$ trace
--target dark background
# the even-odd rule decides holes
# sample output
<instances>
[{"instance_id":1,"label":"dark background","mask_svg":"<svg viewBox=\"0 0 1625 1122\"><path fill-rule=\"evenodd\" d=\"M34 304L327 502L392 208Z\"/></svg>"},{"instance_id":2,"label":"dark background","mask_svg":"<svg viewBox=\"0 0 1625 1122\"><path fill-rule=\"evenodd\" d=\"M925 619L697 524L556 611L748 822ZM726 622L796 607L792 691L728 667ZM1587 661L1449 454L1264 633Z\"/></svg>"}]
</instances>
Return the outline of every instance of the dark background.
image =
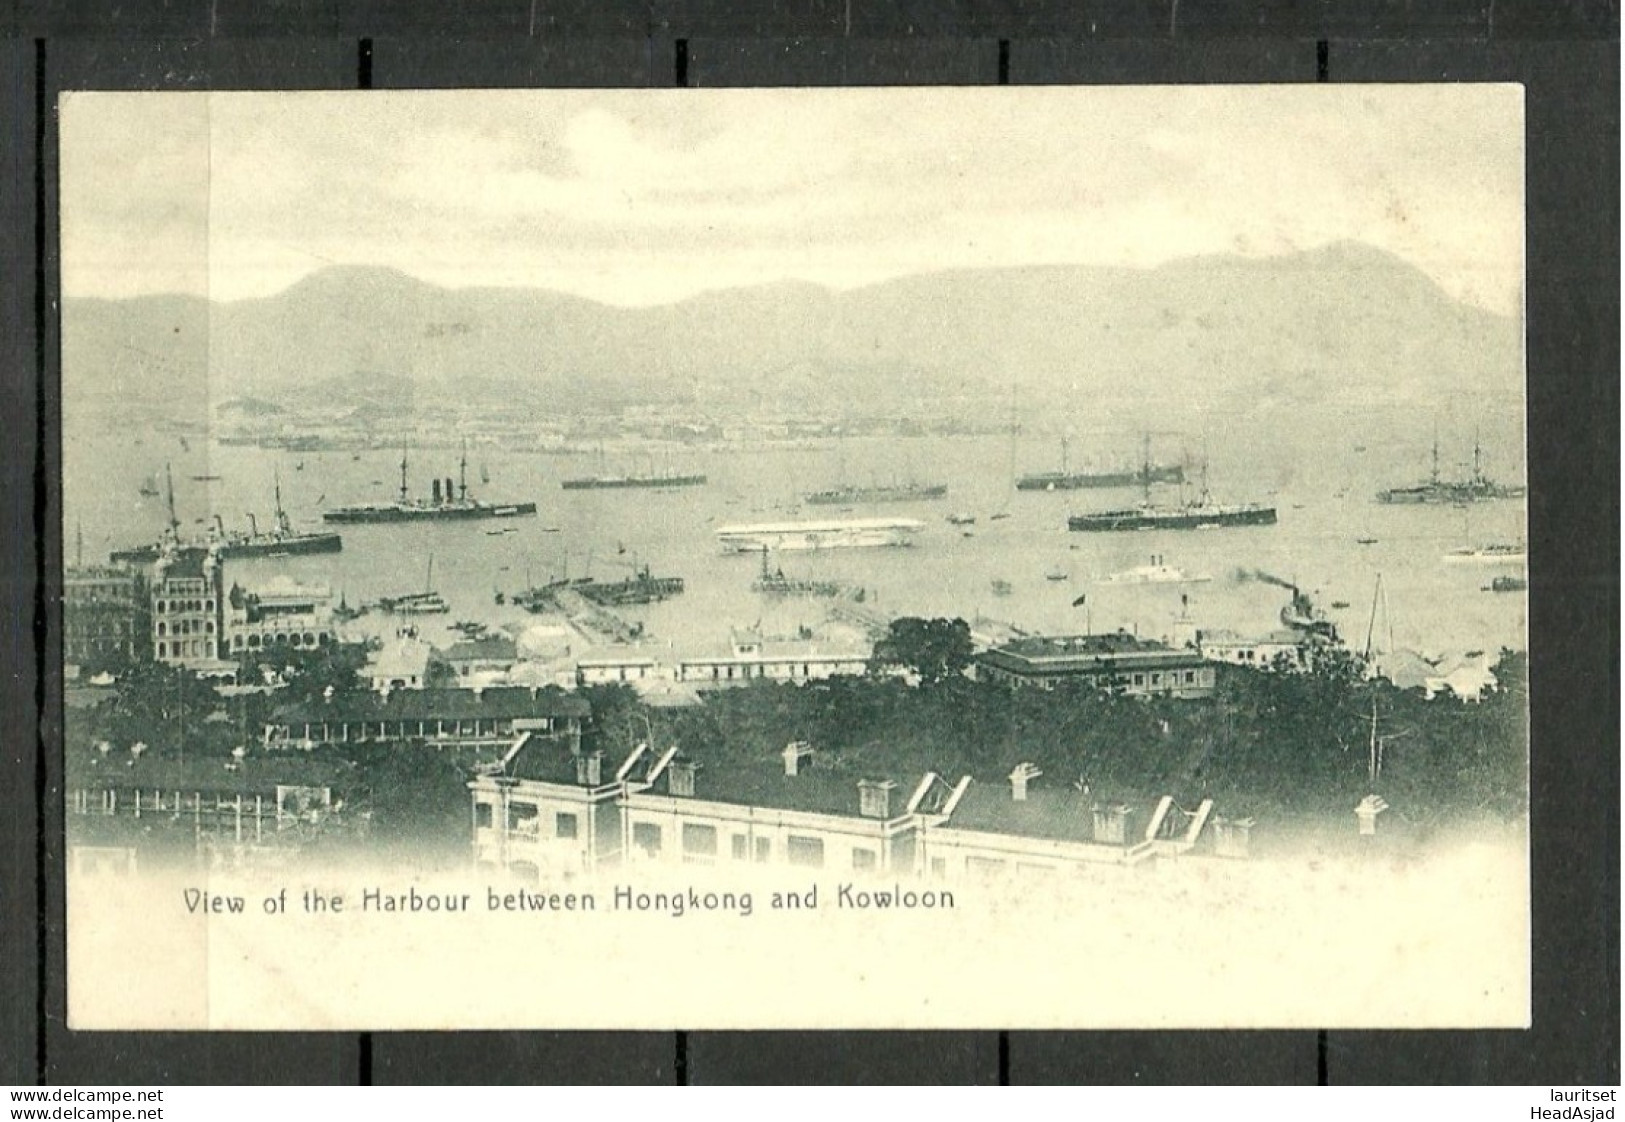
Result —
<instances>
[{"instance_id":1,"label":"dark background","mask_svg":"<svg viewBox=\"0 0 1625 1122\"><path fill-rule=\"evenodd\" d=\"M1083 0L1023 3L1019 0L795 0L733 5L717 0L415 0L0 0L0 207L4 210L0 295L0 588L0 667L5 735L0 741L0 1084L909 1082L1619 1084L1619 14L1614 0L1300 0ZM948 84L1318 82L1510 81L1527 86L1529 462L1533 714L1534 1028L1527 1032L1221 1032L585 1033L330 1034L78 1033L67 1030L62 885L57 614L53 604L61 558L57 485L55 97L63 90Z\"/></svg>"}]
</instances>

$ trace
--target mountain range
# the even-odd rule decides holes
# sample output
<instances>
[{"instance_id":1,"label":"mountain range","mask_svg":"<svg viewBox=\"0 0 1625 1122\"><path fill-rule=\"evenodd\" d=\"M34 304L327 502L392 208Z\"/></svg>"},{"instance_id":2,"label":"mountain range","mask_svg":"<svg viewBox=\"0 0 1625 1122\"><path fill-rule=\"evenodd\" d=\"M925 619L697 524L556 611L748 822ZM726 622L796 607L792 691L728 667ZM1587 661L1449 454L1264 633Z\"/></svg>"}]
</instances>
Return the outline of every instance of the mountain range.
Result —
<instances>
[{"instance_id":1,"label":"mountain range","mask_svg":"<svg viewBox=\"0 0 1625 1122\"><path fill-rule=\"evenodd\" d=\"M712 291L663 307L621 307L539 288L443 288L383 267L328 267L271 296L221 303L184 295L65 300L63 310L64 401L182 403L252 399L258 408L324 403L391 414L433 396L474 404L510 403L560 411L611 409L629 404L689 405L716 416L769 410L834 415L920 403L986 402L1015 388L1026 401L1125 402L1163 399L1194 409L1367 403L1427 406L1462 395L1518 401L1522 394L1523 346L1521 322L1454 300L1416 267L1364 244L1345 242L1277 257L1206 256L1177 260L1157 267L1039 266L931 272L842 291L794 281Z\"/></svg>"}]
</instances>

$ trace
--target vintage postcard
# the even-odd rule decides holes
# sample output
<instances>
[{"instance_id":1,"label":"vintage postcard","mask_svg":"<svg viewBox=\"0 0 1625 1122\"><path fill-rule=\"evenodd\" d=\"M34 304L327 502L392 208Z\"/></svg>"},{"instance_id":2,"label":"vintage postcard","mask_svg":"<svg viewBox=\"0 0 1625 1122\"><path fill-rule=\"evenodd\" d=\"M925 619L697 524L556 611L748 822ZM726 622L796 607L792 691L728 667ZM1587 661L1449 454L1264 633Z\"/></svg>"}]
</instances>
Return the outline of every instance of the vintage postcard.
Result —
<instances>
[{"instance_id":1,"label":"vintage postcard","mask_svg":"<svg viewBox=\"0 0 1625 1122\"><path fill-rule=\"evenodd\" d=\"M1518 1027L1530 1012L1522 89L1513 85L836 90L67 94L60 103L64 733L70 1022L78 1029Z\"/></svg>"}]
</instances>

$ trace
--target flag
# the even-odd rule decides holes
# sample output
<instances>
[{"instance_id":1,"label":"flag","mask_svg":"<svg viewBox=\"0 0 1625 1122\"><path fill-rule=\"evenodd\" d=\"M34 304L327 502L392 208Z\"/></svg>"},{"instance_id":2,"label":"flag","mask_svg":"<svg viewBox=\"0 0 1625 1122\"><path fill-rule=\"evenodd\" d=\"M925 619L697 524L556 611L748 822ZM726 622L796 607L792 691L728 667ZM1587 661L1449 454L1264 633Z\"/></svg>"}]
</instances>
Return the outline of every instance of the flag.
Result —
<instances>
[{"instance_id":1,"label":"flag","mask_svg":"<svg viewBox=\"0 0 1625 1122\"><path fill-rule=\"evenodd\" d=\"M1072 601L1072 607L1079 607L1084 605L1087 599L1087 595L1083 594Z\"/></svg>"}]
</instances>

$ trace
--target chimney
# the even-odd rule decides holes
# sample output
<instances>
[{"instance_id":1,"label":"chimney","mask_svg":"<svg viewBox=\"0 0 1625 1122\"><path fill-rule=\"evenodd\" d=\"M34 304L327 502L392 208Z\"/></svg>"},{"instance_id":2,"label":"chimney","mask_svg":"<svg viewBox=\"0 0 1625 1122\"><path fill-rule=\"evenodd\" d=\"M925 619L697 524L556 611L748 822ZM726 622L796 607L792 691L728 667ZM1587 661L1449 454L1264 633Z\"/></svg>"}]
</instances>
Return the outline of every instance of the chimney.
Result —
<instances>
[{"instance_id":1,"label":"chimney","mask_svg":"<svg viewBox=\"0 0 1625 1122\"><path fill-rule=\"evenodd\" d=\"M879 781L863 780L858 783L861 817L889 820L892 816L890 810L890 794L896 783L889 780Z\"/></svg>"},{"instance_id":2,"label":"chimney","mask_svg":"<svg viewBox=\"0 0 1625 1122\"><path fill-rule=\"evenodd\" d=\"M1127 836L1127 821L1132 809L1122 803L1103 806L1096 805L1092 811L1095 843L1108 844L1124 844Z\"/></svg>"},{"instance_id":3,"label":"chimney","mask_svg":"<svg viewBox=\"0 0 1625 1122\"><path fill-rule=\"evenodd\" d=\"M802 741L797 741L789 743L782 753L786 777L796 777L802 765L811 766L812 762L813 750L811 745Z\"/></svg>"},{"instance_id":4,"label":"chimney","mask_svg":"<svg viewBox=\"0 0 1625 1122\"><path fill-rule=\"evenodd\" d=\"M693 797L695 790L695 777L700 765L695 761L679 757L672 760L668 766L668 790L671 795L681 797Z\"/></svg>"},{"instance_id":5,"label":"chimney","mask_svg":"<svg viewBox=\"0 0 1625 1122\"><path fill-rule=\"evenodd\" d=\"M433 503L437 505L441 504L441 485L439 479L432 480L432 495Z\"/></svg>"},{"instance_id":6,"label":"chimney","mask_svg":"<svg viewBox=\"0 0 1625 1122\"><path fill-rule=\"evenodd\" d=\"M1023 802L1027 800L1027 790L1029 782L1041 776L1043 772L1030 762L1023 762L1014 769L1008 778L1011 784L1012 798L1014 802Z\"/></svg>"},{"instance_id":7,"label":"chimney","mask_svg":"<svg viewBox=\"0 0 1625 1122\"><path fill-rule=\"evenodd\" d=\"M452 481L450 477L446 477L444 481L444 488L443 490L444 500L448 503L452 501L454 494Z\"/></svg>"},{"instance_id":8,"label":"chimney","mask_svg":"<svg viewBox=\"0 0 1625 1122\"><path fill-rule=\"evenodd\" d=\"M580 755L575 758L576 780L578 785L591 788L596 788L602 784L602 752L596 752Z\"/></svg>"}]
</instances>

